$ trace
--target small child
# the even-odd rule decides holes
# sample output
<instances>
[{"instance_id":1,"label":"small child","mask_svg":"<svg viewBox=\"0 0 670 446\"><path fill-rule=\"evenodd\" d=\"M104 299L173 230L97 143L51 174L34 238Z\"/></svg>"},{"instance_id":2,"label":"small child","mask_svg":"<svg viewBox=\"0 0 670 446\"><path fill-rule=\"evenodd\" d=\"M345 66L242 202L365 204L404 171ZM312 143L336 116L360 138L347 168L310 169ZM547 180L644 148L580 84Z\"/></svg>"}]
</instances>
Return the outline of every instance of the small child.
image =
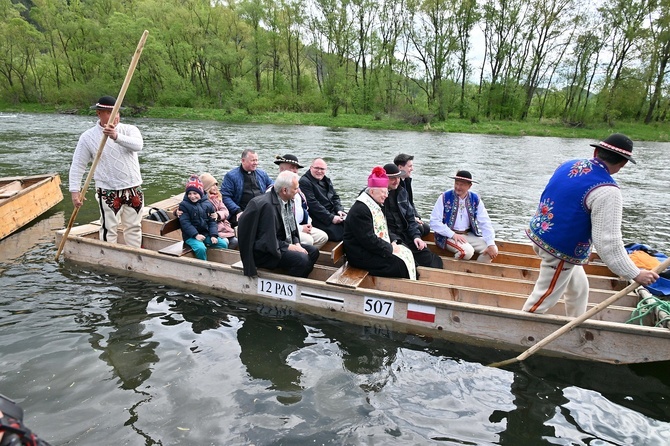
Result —
<instances>
[{"instance_id":1,"label":"small child","mask_svg":"<svg viewBox=\"0 0 670 446\"><path fill-rule=\"evenodd\" d=\"M182 212L179 218L183 241L192 248L197 258L203 260L207 260L206 252L207 247L222 248L227 248L228 244L227 240L219 237L217 225L215 219L211 217L215 212L214 205L204 196L203 185L198 176L192 175L189 179L186 185L184 198L178 208Z\"/></svg>"},{"instance_id":2,"label":"small child","mask_svg":"<svg viewBox=\"0 0 670 446\"><path fill-rule=\"evenodd\" d=\"M200 180L202 181L204 190L209 200L213 205L216 211L215 215L212 216L217 220L218 232L219 237L227 239L229 249L235 249L238 245L237 239L235 236L235 232L228 220L229 212L222 200L222 196L219 189L217 180L210 174L206 172L200 175Z\"/></svg>"}]
</instances>

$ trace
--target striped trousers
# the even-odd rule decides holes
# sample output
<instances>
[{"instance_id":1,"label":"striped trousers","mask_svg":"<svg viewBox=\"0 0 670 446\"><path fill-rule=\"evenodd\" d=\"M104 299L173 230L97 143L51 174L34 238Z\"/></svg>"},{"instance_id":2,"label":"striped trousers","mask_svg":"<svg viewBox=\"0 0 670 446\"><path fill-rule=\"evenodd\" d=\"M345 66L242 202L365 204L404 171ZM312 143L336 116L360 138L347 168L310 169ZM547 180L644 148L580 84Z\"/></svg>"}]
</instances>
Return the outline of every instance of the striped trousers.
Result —
<instances>
[{"instance_id":1,"label":"striped trousers","mask_svg":"<svg viewBox=\"0 0 670 446\"><path fill-rule=\"evenodd\" d=\"M585 313L588 301L589 285L587 276L582 266L569 263L557 258L535 245L533 249L541 259L539 276L531 293L523 307L523 311L543 314L555 305L562 296L564 299L566 316L575 317Z\"/></svg>"}]
</instances>

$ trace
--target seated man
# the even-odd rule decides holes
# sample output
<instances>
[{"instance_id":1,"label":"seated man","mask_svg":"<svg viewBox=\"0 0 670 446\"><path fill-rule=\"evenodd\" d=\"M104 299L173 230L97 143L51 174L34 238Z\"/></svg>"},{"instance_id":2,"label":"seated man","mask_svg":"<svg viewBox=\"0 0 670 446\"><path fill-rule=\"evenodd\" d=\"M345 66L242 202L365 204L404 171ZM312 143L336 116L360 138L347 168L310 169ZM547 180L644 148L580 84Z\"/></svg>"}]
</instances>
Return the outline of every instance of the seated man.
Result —
<instances>
[{"instance_id":1,"label":"seated man","mask_svg":"<svg viewBox=\"0 0 670 446\"><path fill-rule=\"evenodd\" d=\"M280 268L286 269L288 274L297 277L307 277L312 270L319 255L318 249L313 246L301 244L293 209L293 198L298 190L298 175L288 170L279 174L273 187L266 193L251 200L240 220L238 230L238 242L245 276L257 276L257 266L272 269Z\"/></svg>"},{"instance_id":2,"label":"seated man","mask_svg":"<svg viewBox=\"0 0 670 446\"><path fill-rule=\"evenodd\" d=\"M251 149L246 149L242 152L241 165L225 174L220 189L224 205L228 208L230 214L228 219L232 227L236 227L239 218L251 199L264 193L273 183L265 171L257 168L258 164L258 157L255 151Z\"/></svg>"},{"instance_id":3,"label":"seated man","mask_svg":"<svg viewBox=\"0 0 670 446\"><path fill-rule=\"evenodd\" d=\"M498 254L498 250L495 244L495 235L490 218L482 201L478 195L469 191L473 182L471 173L461 169L454 177L454 188L443 193L437 200L431 214L430 225L435 234L435 243L440 247L454 253L456 259L470 260L475 252L479 253L478 262L490 263Z\"/></svg>"},{"instance_id":4,"label":"seated man","mask_svg":"<svg viewBox=\"0 0 670 446\"><path fill-rule=\"evenodd\" d=\"M424 236L430 233L430 225L422 220L415 206L413 198L412 180L411 176L413 171L413 162L414 156L402 153L394 157L394 163L399 169L401 173L400 180L400 187L405 189L408 195L409 202L413 208L416 220L422 233L420 234Z\"/></svg>"},{"instance_id":5,"label":"seated man","mask_svg":"<svg viewBox=\"0 0 670 446\"><path fill-rule=\"evenodd\" d=\"M390 240L384 212L381 207L388 194L388 178L383 168L377 165L368 178L368 186L360 195L352 206L344 224L343 244L348 263L352 266L367 270L371 275L378 276L416 279L416 272L413 255L407 247Z\"/></svg>"},{"instance_id":6,"label":"seated man","mask_svg":"<svg viewBox=\"0 0 670 446\"><path fill-rule=\"evenodd\" d=\"M346 214L341 204L339 196L336 192L331 181L326 175L327 165L323 159L318 158L313 161L309 171L304 174L300 179L300 188L306 198L314 226L326 232L330 241L342 241L344 231L343 224Z\"/></svg>"},{"instance_id":7,"label":"seated man","mask_svg":"<svg viewBox=\"0 0 670 446\"><path fill-rule=\"evenodd\" d=\"M399 242L410 249L417 265L436 268L443 268L443 263L440 257L429 250L421 237L421 231L415 217L413 206L409 202L407 192L404 188L399 187L401 172L395 164L389 163L383 167L389 179L388 188L388 196L384 203L384 208L390 239Z\"/></svg>"},{"instance_id":8,"label":"seated man","mask_svg":"<svg viewBox=\"0 0 670 446\"><path fill-rule=\"evenodd\" d=\"M303 193L299 189L294 198L294 208L296 221L299 227L300 242L305 244L312 245L319 249L328 241L328 235L323 231L312 226L312 218L309 216L307 203ZM276 156L274 163L278 165L280 173L287 170L297 174L298 170L303 167L299 163L296 156L289 154L282 156Z\"/></svg>"}]
</instances>

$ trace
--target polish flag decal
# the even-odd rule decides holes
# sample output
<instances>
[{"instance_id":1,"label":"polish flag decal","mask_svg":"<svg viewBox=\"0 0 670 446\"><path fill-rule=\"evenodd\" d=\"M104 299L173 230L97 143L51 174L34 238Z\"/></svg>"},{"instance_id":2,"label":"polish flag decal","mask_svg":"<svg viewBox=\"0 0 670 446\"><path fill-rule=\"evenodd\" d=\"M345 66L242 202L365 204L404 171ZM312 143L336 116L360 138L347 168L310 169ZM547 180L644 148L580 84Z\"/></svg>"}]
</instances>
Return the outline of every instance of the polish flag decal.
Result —
<instances>
[{"instance_id":1,"label":"polish flag decal","mask_svg":"<svg viewBox=\"0 0 670 446\"><path fill-rule=\"evenodd\" d=\"M408 303L407 312L407 319L409 319L432 323L436 322L435 321L436 308L433 306L423 305Z\"/></svg>"}]
</instances>

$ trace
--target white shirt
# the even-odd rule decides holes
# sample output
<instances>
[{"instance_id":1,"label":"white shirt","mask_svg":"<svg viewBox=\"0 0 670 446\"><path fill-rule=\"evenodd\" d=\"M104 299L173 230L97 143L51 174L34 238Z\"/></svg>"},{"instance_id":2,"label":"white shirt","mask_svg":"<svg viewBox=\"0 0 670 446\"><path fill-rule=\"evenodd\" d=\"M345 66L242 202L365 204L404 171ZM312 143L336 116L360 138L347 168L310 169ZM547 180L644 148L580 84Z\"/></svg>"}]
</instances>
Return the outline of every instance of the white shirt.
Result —
<instances>
[{"instance_id":1,"label":"white shirt","mask_svg":"<svg viewBox=\"0 0 670 446\"><path fill-rule=\"evenodd\" d=\"M438 198L431 213L430 222L430 226L433 231L448 238L453 238L455 232L447 225L442 221L444 212L443 201L443 193ZM477 218L477 222L483 238L488 247L495 244L495 234L491 220L481 198L476 211ZM457 217L455 222L454 229L461 231L470 228L469 218L465 206L460 206L462 200L459 197L459 205Z\"/></svg>"},{"instance_id":2,"label":"white shirt","mask_svg":"<svg viewBox=\"0 0 670 446\"><path fill-rule=\"evenodd\" d=\"M303 202L301 194L299 192L294 195L294 210L296 222L302 222L304 217L304 213ZM311 224L312 218L308 216L307 224ZM301 227L305 225L300 225Z\"/></svg>"}]
</instances>

